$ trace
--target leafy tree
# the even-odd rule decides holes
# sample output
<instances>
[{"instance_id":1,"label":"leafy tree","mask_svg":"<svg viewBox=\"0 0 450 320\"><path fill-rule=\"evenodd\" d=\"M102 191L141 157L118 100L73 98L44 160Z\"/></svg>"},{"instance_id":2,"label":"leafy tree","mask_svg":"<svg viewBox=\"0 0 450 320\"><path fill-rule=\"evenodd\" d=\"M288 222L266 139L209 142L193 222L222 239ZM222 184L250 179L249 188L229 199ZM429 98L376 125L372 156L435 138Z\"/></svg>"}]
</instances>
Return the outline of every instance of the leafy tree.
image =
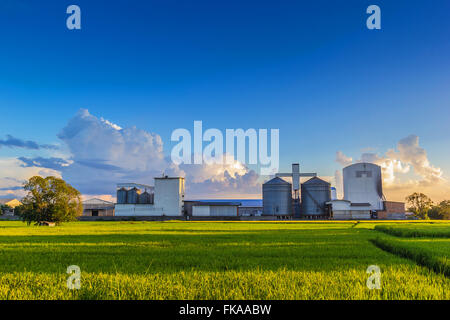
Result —
<instances>
[{"instance_id":1,"label":"leafy tree","mask_svg":"<svg viewBox=\"0 0 450 320\"><path fill-rule=\"evenodd\" d=\"M53 222L60 225L63 222L76 220L77 217L81 215L83 210L80 193L74 188L63 180L52 176L45 178L38 176L34 176L24 185L24 189L28 191L28 195L22 200L22 205L19 211L22 220L30 224L33 222L37 225L43 222Z\"/></svg>"},{"instance_id":2,"label":"leafy tree","mask_svg":"<svg viewBox=\"0 0 450 320\"><path fill-rule=\"evenodd\" d=\"M422 219L429 219L428 214L428 213L432 207L433 203L431 199L429 197L422 193L414 193L410 195L405 199L409 206L407 210L413 212L416 216Z\"/></svg>"},{"instance_id":3,"label":"leafy tree","mask_svg":"<svg viewBox=\"0 0 450 320\"><path fill-rule=\"evenodd\" d=\"M433 219L450 219L450 200L445 200L441 202L440 201L439 205L433 206L431 210L429 212L429 217Z\"/></svg>"}]
</instances>

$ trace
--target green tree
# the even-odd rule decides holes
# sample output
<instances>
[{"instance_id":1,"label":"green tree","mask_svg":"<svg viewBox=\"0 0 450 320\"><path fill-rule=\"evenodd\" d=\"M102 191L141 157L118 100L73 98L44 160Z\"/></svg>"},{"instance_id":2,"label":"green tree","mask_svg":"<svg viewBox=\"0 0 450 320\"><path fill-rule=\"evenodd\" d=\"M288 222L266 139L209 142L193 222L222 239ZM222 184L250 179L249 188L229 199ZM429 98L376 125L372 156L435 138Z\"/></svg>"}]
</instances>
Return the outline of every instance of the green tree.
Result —
<instances>
[{"instance_id":1,"label":"green tree","mask_svg":"<svg viewBox=\"0 0 450 320\"><path fill-rule=\"evenodd\" d=\"M44 178L38 176L34 176L24 185L24 189L28 192L27 196L22 200L22 205L19 211L22 220L30 224L33 222L38 225L42 222L53 222L57 224L68 221L74 221L77 217L81 215L83 210L80 193L74 188L63 180L52 176Z\"/></svg>"},{"instance_id":2,"label":"green tree","mask_svg":"<svg viewBox=\"0 0 450 320\"><path fill-rule=\"evenodd\" d=\"M429 212L429 217L432 219L450 219L450 200L445 200L441 202L440 201L439 205L433 206L431 210Z\"/></svg>"},{"instance_id":3,"label":"green tree","mask_svg":"<svg viewBox=\"0 0 450 320\"><path fill-rule=\"evenodd\" d=\"M410 195L405 199L408 205L408 211L410 211L414 213L416 217L418 217L422 219L429 219L428 214L431 208L432 210L433 203L431 199L429 197L422 193L414 193Z\"/></svg>"}]
</instances>

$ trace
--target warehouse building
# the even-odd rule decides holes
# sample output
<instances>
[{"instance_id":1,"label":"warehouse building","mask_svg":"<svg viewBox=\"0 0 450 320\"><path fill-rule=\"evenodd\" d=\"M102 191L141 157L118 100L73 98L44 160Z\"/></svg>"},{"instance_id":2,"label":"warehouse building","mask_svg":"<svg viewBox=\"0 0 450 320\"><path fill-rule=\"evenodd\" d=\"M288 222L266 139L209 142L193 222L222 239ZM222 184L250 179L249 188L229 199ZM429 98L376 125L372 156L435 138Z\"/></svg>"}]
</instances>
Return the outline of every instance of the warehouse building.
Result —
<instances>
[{"instance_id":1,"label":"warehouse building","mask_svg":"<svg viewBox=\"0 0 450 320\"><path fill-rule=\"evenodd\" d=\"M239 207L241 204L240 202L226 201L219 201L197 200L192 200L190 201L185 201L184 203L185 215L189 217L235 217L239 216Z\"/></svg>"},{"instance_id":2,"label":"warehouse building","mask_svg":"<svg viewBox=\"0 0 450 320\"><path fill-rule=\"evenodd\" d=\"M15 208L23 204L17 199L12 198L8 198L6 199L0 199L0 215L11 216L13 216L15 212Z\"/></svg>"},{"instance_id":3,"label":"warehouse building","mask_svg":"<svg viewBox=\"0 0 450 320\"><path fill-rule=\"evenodd\" d=\"M96 198L92 198L82 202L83 206L83 216L114 216L114 212L115 206L113 202L111 202Z\"/></svg>"},{"instance_id":4,"label":"warehouse building","mask_svg":"<svg viewBox=\"0 0 450 320\"><path fill-rule=\"evenodd\" d=\"M248 217L257 217L262 216L263 210L263 201L260 199L247 199L245 200L238 200L242 203L241 204L238 209L239 209L239 216Z\"/></svg>"},{"instance_id":5,"label":"warehouse building","mask_svg":"<svg viewBox=\"0 0 450 320\"><path fill-rule=\"evenodd\" d=\"M154 187L142 184L128 183L117 185L117 203L115 206L115 216L170 216L179 217L184 215L184 206L183 206L185 191L185 182L183 177L173 177L163 176L163 177L154 177L155 183Z\"/></svg>"}]
</instances>

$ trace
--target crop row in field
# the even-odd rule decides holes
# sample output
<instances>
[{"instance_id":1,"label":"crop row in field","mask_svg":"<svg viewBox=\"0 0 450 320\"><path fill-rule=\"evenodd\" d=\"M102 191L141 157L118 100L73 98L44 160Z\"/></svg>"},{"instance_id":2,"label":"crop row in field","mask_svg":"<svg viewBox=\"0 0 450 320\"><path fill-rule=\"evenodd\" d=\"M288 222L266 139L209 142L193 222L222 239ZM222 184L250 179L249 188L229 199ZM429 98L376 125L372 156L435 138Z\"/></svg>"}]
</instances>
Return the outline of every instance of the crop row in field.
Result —
<instances>
[{"instance_id":1,"label":"crop row in field","mask_svg":"<svg viewBox=\"0 0 450 320\"><path fill-rule=\"evenodd\" d=\"M444 224L437 225L425 224L415 224L401 225L397 224L395 225L379 225L375 226L375 230L383 232L392 235L400 237L404 237L408 238L413 237L440 238L450 238L450 229L448 225Z\"/></svg>"}]
</instances>

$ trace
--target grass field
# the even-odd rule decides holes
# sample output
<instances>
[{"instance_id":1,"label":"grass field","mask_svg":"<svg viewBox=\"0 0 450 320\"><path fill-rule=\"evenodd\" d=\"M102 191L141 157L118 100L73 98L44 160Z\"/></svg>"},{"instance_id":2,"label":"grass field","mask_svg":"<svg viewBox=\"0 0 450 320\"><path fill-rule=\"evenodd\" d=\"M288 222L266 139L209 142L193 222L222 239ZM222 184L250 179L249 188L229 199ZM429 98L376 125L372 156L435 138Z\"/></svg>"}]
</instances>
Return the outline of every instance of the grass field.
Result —
<instances>
[{"instance_id":1,"label":"grass field","mask_svg":"<svg viewBox=\"0 0 450 320\"><path fill-rule=\"evenodd\" d=\"M450 252L450 223L394 222L145 222L76 222L53 228L28 226L22 222L2 221L0 225L0 299L450 299L450 282L448 271ZM68 275L65 271L69 265L78 265L81 269L81 290L70 290L65 286ZM369 275L365 271L370 264L381 268L381 290L369 290L365 284Z\"/></svg>"}]
</instances>

